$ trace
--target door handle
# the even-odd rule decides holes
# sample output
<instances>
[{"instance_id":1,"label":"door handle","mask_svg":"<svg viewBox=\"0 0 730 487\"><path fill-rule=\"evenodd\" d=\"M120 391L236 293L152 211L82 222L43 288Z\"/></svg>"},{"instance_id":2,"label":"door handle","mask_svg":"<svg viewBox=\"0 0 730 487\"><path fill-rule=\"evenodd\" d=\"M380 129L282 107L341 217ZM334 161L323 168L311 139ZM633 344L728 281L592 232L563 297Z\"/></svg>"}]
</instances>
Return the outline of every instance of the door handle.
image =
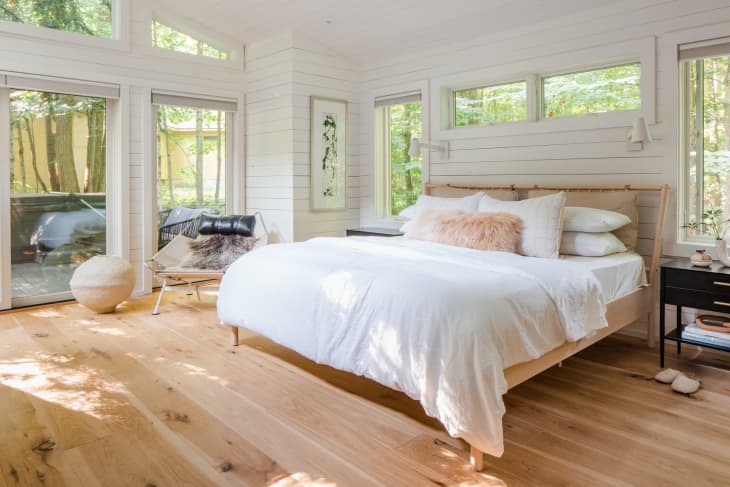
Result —
<instances>
[{"instance_id":1,"label":"door handle","mask_svg":"<svg viewBox=\"0 0 730 487\"><path fill-rule=\"evenodd\" d=\"M715 306L716 305L730 307L730 302L716 301L714 301Z\"/></svg>"},{"instance_id":2,"label":"door handle","mask_svg":"<svg viewBox=\"0 0 730 487\"><path fill-rule=\"evenodd\" d=\"M730 287L730 282L714 281L713 284L719 286Z\"/></svg>"}]
</instances>

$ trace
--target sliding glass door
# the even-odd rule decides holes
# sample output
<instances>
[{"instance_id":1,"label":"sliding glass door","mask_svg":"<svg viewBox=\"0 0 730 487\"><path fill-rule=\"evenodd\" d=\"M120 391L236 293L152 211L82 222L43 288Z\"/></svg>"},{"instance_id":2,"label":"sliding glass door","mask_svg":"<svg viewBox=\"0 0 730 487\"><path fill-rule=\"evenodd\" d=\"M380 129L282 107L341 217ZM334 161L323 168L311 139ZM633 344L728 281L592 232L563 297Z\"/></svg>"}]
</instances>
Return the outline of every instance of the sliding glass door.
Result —
<instances>
[{"instance_id":1,"label":"sliding glass door","mask_svg":"<svg viewBox=\"0 0 730 487\"><path fill-rule=\"evenodd\" d=\"M2 160L2 177L10 180L3 193L2 207L9 234L2 236L4 250L1 265L3 274L9 273L10 279L4 282L4 307L8 307L8 294L12 306L54 301L69 298L69 281L75 269L91 257L105 254L107 250L107 142L107 102L105 98L23 89L3 89L4 111L9 114L9 124L5 125L7 132L0 135L9 140L9 157Z\"/></svg>"}]
</instances>

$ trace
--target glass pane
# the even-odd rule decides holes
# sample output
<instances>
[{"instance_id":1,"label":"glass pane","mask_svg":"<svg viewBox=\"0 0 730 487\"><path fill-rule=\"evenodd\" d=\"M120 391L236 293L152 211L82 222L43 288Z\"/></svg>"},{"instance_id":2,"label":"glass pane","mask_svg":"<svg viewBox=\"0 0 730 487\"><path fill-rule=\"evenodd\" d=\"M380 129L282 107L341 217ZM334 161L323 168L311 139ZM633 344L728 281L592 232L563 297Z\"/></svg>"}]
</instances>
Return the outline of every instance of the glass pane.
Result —
<instances>
[{"instance_id":1,"label":"glass pane","mask_svg":"<svg viewBox=\"0 0 730 487\"><path fill-rule=\"evenodd\" d=\"M153 45L156 47L194 55L200 55L225 60L229 58L228 52L221 50L191 36L159 22L154 19L152 24L153 36Z\"/></svg>"},{"instance_id":2,"label":"glass pane","mask_svg":"<svg viewBox=\"0 0 730 487\"><path fill-rule=\"evenodd\" d=\"M13 298L39 296L68 291L70 278L76 267L91 257L106 254L106 99L12 89L10 97L11 131L11 241L11 266Z\"/></svg>"},{"instance_id":3,"label":"glass pane","mask_svg":"<svg viewBox=\"0 0 730 487\"><path fill-rule=\"evenodd\" d=\"M400 105L395 105L388 107L389 136L390 150L390 203L391 215L396 215L403 209L415 203L422 190L422 157L411 158L408 153L412 138L422 138L422 106L420 102Z\"/></svg>"},{"instance_id":4,"label":"glass pane","mask_svg":"<svg viewBox=\"0 0 730 487\"><path fill-rule=\"evenodd\" d=\"M183 233L193 237L198 233L196 223L201 213L218 214L225 213L226 112L162 105L157 107L157 129L158 139L157 162L157 197L159 216L159 231L158 246L162 247L178 234Z\"/></svg>"},{"instance_id":5,"label":"glass pane","mask_svg":"<svg viewBox=\"0 0 730 487\"><path fill-rule=\"evenodd\" d=\"M730 55L687 62L685 66L687 73L687 98L685 116L687 149L685 153L685 173L687 184L687 203L685 222L710 223L708 212L720 211L719 220L727 220L730 216L730 108L727 103L730 98ZM721 234L722 228L717 232L713 232L712 226L700 224L696 230L687 230L688 236L701 235L713 238Z\"/></svg>"},{"instance_id":6,"label":"glass pane","mask_svg":"<svg viewBox=\"0 0 730 487\"><path fill-rule=\"evenodd\" d=\"M543 78L543 116L546 118L639 109L641 107L640 88L641 67L640 63L623 65L594 70L547 77Z\"/></svg>"},{"instance_id":7,"label":"glass pane","mask_svg":"<svg viewBox=\"0 0 730 487\"><path fill-rule=\"evenodd\" d=\"M5 0L0 2L0 20L10 21L105 38L112 38L113 34L112 19L112 0Z\"/></svg>"},{"instance_id":8,"label":"glass pane","mask_svg":"<svg viewBox=\"0 0 730 487\"><path fill-rule=\"evenodd\" d=\"M453 93L454 113L454 126L489 125L513 121L526 120L526 81L456 91Z\"/></svg>"}]
</instances>

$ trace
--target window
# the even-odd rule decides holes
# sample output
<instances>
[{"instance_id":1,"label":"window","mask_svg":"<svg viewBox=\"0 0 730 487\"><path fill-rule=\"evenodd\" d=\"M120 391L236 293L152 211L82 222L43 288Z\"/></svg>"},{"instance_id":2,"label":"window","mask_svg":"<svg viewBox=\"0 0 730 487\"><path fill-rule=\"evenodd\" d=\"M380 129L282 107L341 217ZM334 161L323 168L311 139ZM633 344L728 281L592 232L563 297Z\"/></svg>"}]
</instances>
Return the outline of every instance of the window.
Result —
<instances>
[{"instance_id":1,"label":"window","mask_svg":"<svg viewBox=\"0 0 730 487\"><path fill-rule=\"evenodd\" d=\"M182 222L188 222L197 218L203 213L224 214L227 208L227 178L232 115L236 110L235 102L224 102L167 95L155 94L153 98L156 114L157 156L157 205L160 226L178 225ZM168 243L161 231L158 246Z\"/></svg>"},{"instance_id":2,"label":"window","mask_svg":"<svg viewBox=\"0 0 730 487\"><path fill-rule=\"evenodd\" d=\"M9 21L103 38L113 38L112 11L112 0L5 0L0 3L0 20Z\"/></svg>"},{"instance_id":3,"label":"window","mask_svg":"<svg viewBox=\"0 0 730 487\"><path fill-rule=\"evenodd\" d=\"M220 49L164 24L154 19L152 25L152 40L153 46L178 52L225 60L229 59L229 54L227 51Z\"/></svg>"},{"instance_id":4,"label":"window","mask_svg":"<svg viewBox=\"0 0 730 487\"><path fill-rule=\"evenodd\" d=\"M375 114L376 124L376 156L378 171L377 191L379 195L378 215L386 218L398 215L402 209L413 204L422 192L423 179L422 158L411 158L408 153L412 138L421 138L423 113L420 93L375 100L376 102Z\"/></svg>"},{"instance_id":5,"label":"window","mask_svg":"<svg viewBox=\"0 0 730 487\"><path fill-rule=\"evenodd\" d=\"M641 109L640 85L641 72L641 63L627 64L585 71L542 77L542 118L549 118Z\"/></svg>"},{"instance_id":6,"label":"window","mask_svg":"<svg viewBox=\"0 0 730 487\"><path fill-rule=\"evenodd\" d=\"M0 116L5 122L0 124L4 156L0 160L1 193L5 199L0 204L9 209L0 238L0 307L20 306L61 300L69 297L69 280L77 267L90 258L104 254L115 245L113 229L108 224L108 216L114 212L113 202L108 197L108 174L116 174L108 163L109 115L117 107L113 100L119 97L119 87L111 85L74 83L64 80L7 74L0 77Z\"/></svg>"},{"instance_id":7,"label":"window","mask_svg":"<svg viewBox=\"0 0 730 487\"><path fill-rule=\"evenodd\" d=\"M480 125L490 125L507 122L526 120L527 116L527 83L522 81L462 90L453 91L453 114L454 126L458 127Z\"/></svg>"},{"instance_id":8,"label":"window","mask_svg":"<svg viewBox=\"0 0 730 487\"><path fill-rule=\"evenodd\" d=\"M730 44L691 49L681 50L682 108L681 123L682 131L683 183L684 195L683 199L684 213L681 224L704 221L703 213L712 210L722 210L723 220L730 218ZM696 232L687 230L684 237L710 237L710 229L700 226Z\"/></svg>"}]
</instances>

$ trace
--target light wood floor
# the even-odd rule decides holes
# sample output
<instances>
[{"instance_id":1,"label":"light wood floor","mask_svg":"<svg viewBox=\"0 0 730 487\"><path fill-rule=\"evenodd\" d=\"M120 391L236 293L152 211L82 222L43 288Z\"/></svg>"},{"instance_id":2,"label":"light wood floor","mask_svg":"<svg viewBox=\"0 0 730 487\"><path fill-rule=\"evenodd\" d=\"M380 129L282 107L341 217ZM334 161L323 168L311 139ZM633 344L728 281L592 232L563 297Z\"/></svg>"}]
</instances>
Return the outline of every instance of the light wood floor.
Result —
<instances>
[{"instance_id":1,"label":"light wood floor","mask_svg":"<svg viewBox=\"0 0 730 487\"><path fill-rule=\"evenodd\" d=\"M259 337L244 336L244 347L230 348L228 330L217 327L213 297L204 297L202 302L175 292L168 297L161 316L150 316L154 296L132 301L114 315L96 315L75 304L0 314L0 485L94 486L323 485L358 485L663 486L730 485L730 373L718 367L671 359L669 364L701 377L705 387L691 398L674 394L666 387L645 378L658 371L656 356L635 339L610 338L510 392L506 397L508 413L504 420L506 452L502 459L487 458L485 474L470 472L466 444L450 438L407 397L366 380L318 366Z\"/></svg>"}]
</instances>

